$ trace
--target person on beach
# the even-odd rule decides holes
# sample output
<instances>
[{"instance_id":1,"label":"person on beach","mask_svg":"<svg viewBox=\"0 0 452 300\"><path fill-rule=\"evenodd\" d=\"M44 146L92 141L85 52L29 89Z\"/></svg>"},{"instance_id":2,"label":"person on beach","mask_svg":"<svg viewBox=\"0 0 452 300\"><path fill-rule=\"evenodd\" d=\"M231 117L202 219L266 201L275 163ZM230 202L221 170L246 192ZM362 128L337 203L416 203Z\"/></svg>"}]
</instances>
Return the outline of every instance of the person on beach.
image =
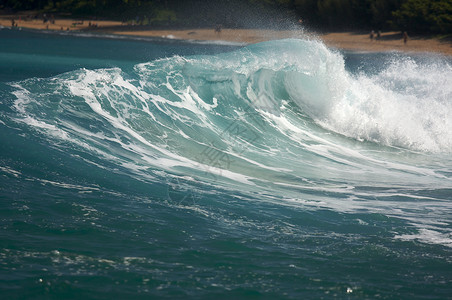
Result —
<instances>
[{"instance_id":1,"label":"person on beach","mask_svg":"<svg viewBox=\"0 0 452 300\"><path fill-rule=\"evenodd\" d=\"M406 31L404 31L403 34L403 39L405 46L407 44L408 36Z\"/></svg>"},{"instance_id":2,"label":"person on beach","mask_svg":"<svg viewBox=\"0 0 452 300\"><path fill-rule=\"evenodd\" d=\"M217 24L215 28L215 32L216 34L220 34L222 30L222 25L221 24Z\"/></svg>"},{"instance_id":3,"label":"person on beach","mask_svg":"<svg viewBox=\"0 0 452 300\"><path fill-rule=\"evenodd\" d=\"M382 31L378 30L376 39L378 42L381 38L381 32Z\"/></svg>"},{"instance_id":4,"label":"person on beach","mask_svg":"<svg viewBox=\"0 0 452 300\"><path fill-rule=\"evenodd\" d=\"M370 41L372 42L374 38L375 32L374 34L374 30L372 30L369 37L370 37Z\"/></svg>"}]
</instances>

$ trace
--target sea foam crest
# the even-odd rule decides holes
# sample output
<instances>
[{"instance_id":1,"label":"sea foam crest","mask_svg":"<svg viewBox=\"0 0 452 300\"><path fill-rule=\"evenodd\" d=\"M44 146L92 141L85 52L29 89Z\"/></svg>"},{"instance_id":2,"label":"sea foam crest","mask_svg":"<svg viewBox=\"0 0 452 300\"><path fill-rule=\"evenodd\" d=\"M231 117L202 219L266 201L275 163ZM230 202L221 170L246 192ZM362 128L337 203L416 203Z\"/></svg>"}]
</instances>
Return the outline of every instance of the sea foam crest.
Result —
<instances>
[{"instance_id":1,"label":"sea foam crest","mask_svg":"<svg viewBox=\"0 0 452 300\"><path fill-rule=\"evenodd\" d=\"M347 80L347 89L344 95L331 104L332 108L327 118L320 121L327 127L354 138L372 141L385 145L407 148L415 150L431 152L452 152L452 69L450 64L425 63L417 62L413 59L405 58L406 59L391 61L387 68L375 75L370 76L363 74L352 76Z\"/></svg>"},{"instance_id":2,"label":"sea foam crest","mask_svg":"<svg viewBox=\"0 0 452 300\"><path fill-rule=\"evenodd\" d=\"M435 60L423 61L400 55L391 60L383 70L374 75L364 73L352 74L346 70L343 57L320 44L313 43L308 45L302 41L288 41L289 45L298 49L297 60L291 61L297 65L296 72L286 74L285 85L292 100L317 122L328 129L359 140L366 140L389 146L401 147L419 151L436 152L452 152L452 66L447 59L439 57Z\"/></svg>"}]
</instances>

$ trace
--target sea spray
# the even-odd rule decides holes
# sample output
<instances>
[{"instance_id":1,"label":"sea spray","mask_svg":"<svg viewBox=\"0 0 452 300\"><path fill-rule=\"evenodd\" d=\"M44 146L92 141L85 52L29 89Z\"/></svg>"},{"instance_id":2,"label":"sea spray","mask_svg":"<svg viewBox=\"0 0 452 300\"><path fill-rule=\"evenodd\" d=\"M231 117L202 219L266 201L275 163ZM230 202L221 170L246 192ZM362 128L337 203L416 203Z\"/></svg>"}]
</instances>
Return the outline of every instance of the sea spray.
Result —
<instances>
[{"instance_id":1,"label":"sea spray","mask_svg":"<svg viewBox=\"0 0 452 300\"><path fill-rule=\"evenodd\" d=\"M357 139L371 141L385 145L405 148L420 151L443 152L450 153L452 149L452 125L450 116L452 116L452 67L447 61L440 65L436 62L417 62L412 59L405 58L400 60L391 61L385 69L374 75L358 74L349 79L346 95L337 100L330 103L332 108L328 118L321 121L323 125L332 130Z\"/></svg>"}]
</instances>

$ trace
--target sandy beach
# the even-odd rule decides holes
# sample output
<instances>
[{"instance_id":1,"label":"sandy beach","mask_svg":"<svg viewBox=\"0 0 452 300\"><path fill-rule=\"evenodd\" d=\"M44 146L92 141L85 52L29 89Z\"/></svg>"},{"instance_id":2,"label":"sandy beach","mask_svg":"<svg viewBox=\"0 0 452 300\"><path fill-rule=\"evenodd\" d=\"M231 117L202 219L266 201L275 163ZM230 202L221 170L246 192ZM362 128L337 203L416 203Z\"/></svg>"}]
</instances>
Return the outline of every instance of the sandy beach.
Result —
<instances>
[{"instance_id":1,"label":"sandy beach","mask_svg":"<svg viewBox=\"0 0 452 300\"><path fill-rule=\"evenodd\" d=\"M169 30L149 30L139 26L129 26L116 21L61 19L55 19L46 23L41 19L34 19L16 15L1 15L0 20L0 26L11 27L13 18L15 28L26 28L38 30L71 31L89 31L120 35L148 37L158 37L172 39L210 41L222 41L247 44L277 39L310 37L322 39L328 46L346 50L377 52L382 51L431 52L452 55L452 41L442 41L438 39L416 38L409 38L405 45L401 32L383 32L380 39L370 39L368 33L345 32L321 34L306 33L302 30L273 30L251 29L222 29L220 33L215 32L213 28L201 29Z\"/></svg>"}]
</instances>

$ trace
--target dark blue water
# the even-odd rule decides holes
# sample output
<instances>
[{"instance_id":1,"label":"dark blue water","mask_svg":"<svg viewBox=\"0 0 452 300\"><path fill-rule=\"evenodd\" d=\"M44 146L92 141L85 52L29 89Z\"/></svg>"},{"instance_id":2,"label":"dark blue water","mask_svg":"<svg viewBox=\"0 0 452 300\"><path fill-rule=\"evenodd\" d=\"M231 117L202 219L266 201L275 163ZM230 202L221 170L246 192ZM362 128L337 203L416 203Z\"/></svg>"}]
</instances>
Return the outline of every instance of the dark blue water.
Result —
<instances>
[{"instance_id":1,"label":"dark blue water","mask_svg":"<svg viewBox=\"0 0 452 300\"><path fill-rule=\"evenodd\" d=\"M100 37L65 36L3 29L0 35L0 288L3 299L221 298L304 299L448 299L452 293L452 134L452 71L450 59L429 54L411 55L396 53L337 53L317 41L285 40L240 47L153 40L146 41Z\"/></svg>"},{"instance_id":2,"label":"dark blue water","mask_svg":"<svg viewBox=\"0 0 452 300\"><path fill-rule=\"evenodd\" d=\"M96 68L125 67L154 59L176 55L211 54L234 49L238 46L233 46L209 44L183 44L169 40L161 41L155 40L151 43L145 40L121 40L93 34L76 35L64 34L42 34L31 31L25 31L1 29L0 60L2 67L0 71L0 80L6 82L14 80L21 80L34 77L48 77L81 68L95 69Z\"/></svg>"}]
</instances>

